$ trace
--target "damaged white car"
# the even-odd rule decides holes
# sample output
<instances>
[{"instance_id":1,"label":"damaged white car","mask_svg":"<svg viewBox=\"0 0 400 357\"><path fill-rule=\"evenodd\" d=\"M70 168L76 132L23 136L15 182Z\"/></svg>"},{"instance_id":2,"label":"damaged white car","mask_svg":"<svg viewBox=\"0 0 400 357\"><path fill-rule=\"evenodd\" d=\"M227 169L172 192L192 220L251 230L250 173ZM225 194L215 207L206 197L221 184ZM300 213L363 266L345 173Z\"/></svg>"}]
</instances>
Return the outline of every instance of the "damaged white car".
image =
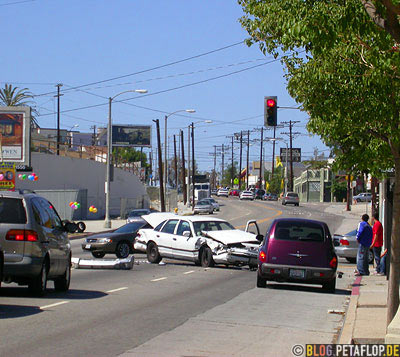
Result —
<instances>
[{"instance_id":1,"label":"damaged white car","mask_svg":"<svg viewBox=\"0 0 400 357\"><path fill-rule=\"evenodd\" d=\"M215 264L236 265L247 265L251 268L257 267L258 249L263 237L255 220L247 222L246 231L236 229L227 221L216 218L210 219L206 217L184 216L179 216L167 213L155 213L142 216L155 229L140 229L135 240L134 249L147 253L148 262L158 263L164 258L189 261L204 267L210 267Z\"/></svg>"}]
</instances>

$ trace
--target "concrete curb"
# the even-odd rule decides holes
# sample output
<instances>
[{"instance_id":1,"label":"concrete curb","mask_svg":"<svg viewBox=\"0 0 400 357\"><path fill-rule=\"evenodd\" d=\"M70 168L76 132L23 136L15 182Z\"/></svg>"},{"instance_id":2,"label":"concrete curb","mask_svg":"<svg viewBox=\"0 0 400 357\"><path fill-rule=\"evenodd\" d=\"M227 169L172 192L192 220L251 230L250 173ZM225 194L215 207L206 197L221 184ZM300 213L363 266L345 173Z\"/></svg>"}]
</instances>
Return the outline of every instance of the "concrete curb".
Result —
<instances>
[{"instance_id":1,"label":"concrete curb","mask_svg":"<svg viewBox=\"0 0 400 357\"><path fill-rule=\"evenodd\" d=\"M385 343L388 344L399 344L400 342L400 308L387 328L387 333L385 337Z\"/></svg>"},{"instance_id":2,"label":"concrete curb","mask_svg":"<svg viewBox=\"0 0 400 357\"><path fill-rule=\"evenodd\" d=\"M72 267L76 269L109 269L128 270L132 269L134 264L134 256L132 255L127 258L123 259L114 259L110 260L102 259L92 259L72 258L71 261Z\"/></svg>"}]
</instances>

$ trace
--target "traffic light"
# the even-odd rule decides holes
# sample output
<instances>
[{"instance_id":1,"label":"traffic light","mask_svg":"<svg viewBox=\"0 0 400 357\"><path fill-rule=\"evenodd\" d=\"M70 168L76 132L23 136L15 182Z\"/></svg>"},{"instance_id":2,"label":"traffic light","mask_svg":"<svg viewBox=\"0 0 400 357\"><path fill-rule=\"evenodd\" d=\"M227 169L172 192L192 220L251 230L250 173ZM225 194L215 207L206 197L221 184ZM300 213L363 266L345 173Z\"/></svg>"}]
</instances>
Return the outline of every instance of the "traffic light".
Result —
<instances>
[{"instance_id":1,"label":"traffic light","mask_svg":"<svg viewBox=\"0 0 400 357\"><path fill-rule=\"evenodd\" d=\"M266 96L264 99L264 125L267 126L277 126L277 96Z\"/></svg>"}]
</instances>

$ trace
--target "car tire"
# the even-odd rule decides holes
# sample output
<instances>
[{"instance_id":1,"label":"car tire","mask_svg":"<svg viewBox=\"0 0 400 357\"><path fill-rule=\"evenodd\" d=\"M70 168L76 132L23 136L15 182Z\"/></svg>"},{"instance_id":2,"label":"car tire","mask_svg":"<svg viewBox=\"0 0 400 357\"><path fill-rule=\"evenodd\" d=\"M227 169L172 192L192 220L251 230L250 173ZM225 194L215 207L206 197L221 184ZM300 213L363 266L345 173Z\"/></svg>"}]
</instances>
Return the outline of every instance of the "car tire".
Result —
<instances>
[{"instance_id":1,"label":"car tire","mask_svg":"<svg viewBox=\"0 0 400 357\"><path fill-rule=\"evenodd\" d=\"M249 266L249 270L252 271L253 271L257 270L258 266L257 264L250 264Z\"/></svg>"},{"instance_id":2,"label":"car tire","mask_svg":"<svg viewBox=\"0 0 400 357\"><path fill-rule=\"evenodd\" d=\"M62 276L54 280L54 286L56 291L58 291L65 292L69 290L70 283L71 277L71 258L69 258L68 261L67 265L66 270Z\"/></svg>"},{"instance_id":3,"label":"car tire","mask_svg":"<svg viewBox=\"0 0 400 357\"><path fill-rule=\"evenodd\" d=\"M105 253L103 252L91 252L92 256L95 258L103 258L105 255Z\"/></svg>"},{"instance_id":4,"label":"car tire","mask_svg":"<svg viewBox=\"0 0 400 357\"><path fill-rule=\"evenodd\" d=\"M256 286L258 288L266 288L267 284L267 279L260 277L258 273L257 275L257 279Z\"/></svg>"},{"instance_id":5,"label":"car tire","mask_svg":"<svg viewBox=\"0 0 400 357\"><path fill-rule=\"evenodd\" d=\"M205 247L202 251L201 256L201 266L204 267L212 267L216 264L215 263L212 256L212 252L210 248L209 247Z\"/></svg>"},{"instance_id":6,"label":"car tire","mask_svg":"<svg viewBox=\"0 0 400 357\"><path fill-rule=\"evenodd\" d=\"M46 291L47 287L48 268L47 259L44 259L41 270L38 276L31 280L31 281L28 286L32 293L36 296L40 297L44 295Z\"/></svg>"},{"instance_id":7,"label":"car tire","mask_svg":"<svg viewBox=\"0 0 400 357\"><path fill-rule=\"evenodd\" d=\"M350 258L346 257L345 259L350 263L356 263L356 258Z\"/></svg>"},{"instance_id":8,"label":"car tire","mask_svg":"<svg viewBox=\"0 0 400 357\"><path fill-rule=\"evenodd\" d=\"M336 278L334 278L334 279L328 282L323 284L322 286L323 290L329 293L335 293L336 285Z\"/></svg>"},{"instance_id":9,"label":"car tire","mask_svg":"<svg viewBox=\"0 0 400 357\"><path fill-rule=\"evenodd\" d=\"M148 243L146 251L147 255L147 258L150 263L159 264L162 259L162 257L160 256L157 244L153 242L149 242L151 243Z\"/></svg>"},{"instance_id":10,"label":"car tire","mask_svg":"<svg viewBox=\"0 0 400 357\"><path fill-rule=\"evenodd\" d=\"M130 247L128 243L123 241L124 242L119 242L117 245L115 253L118 258L122 258L123 259L128 257L130 253Z\"/></svg>"},{"instance_id":11,"label":"car tire","mask_svg":"<svg viewBox=\"0 0 400 357\"><path fill-rule=\"evenodd\" d=\"M77 223L77 230L79 233L83 233L85 231L86 227L85 223L81 221Z\"/></svg>"}]
</instances>

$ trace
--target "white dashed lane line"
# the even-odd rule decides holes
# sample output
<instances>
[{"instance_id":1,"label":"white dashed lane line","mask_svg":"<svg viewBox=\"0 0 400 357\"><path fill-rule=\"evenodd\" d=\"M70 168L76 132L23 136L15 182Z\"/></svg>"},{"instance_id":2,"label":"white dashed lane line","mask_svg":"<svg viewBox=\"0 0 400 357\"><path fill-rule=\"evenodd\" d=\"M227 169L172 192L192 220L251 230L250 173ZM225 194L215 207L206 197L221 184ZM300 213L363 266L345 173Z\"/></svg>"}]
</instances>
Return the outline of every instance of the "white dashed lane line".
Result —
<instances>
[{"instance_id":1,"label":"white dashed lane line","mask_svg":"<svg viewBox=\"0 0 400 357\"><path fill-rule=\"evenodd\" d=\"M153 282L155 282L165 280L168 278L166 277L161 277L163 278L159 278L151 280Z\"/></svg>"},{"instance_id":2,"label":"white dashed lane line","mask_svg":"<svg viewBox=\"0 0 400 357\"><path fill-rule=\"evenodd\" d=\"M60 302L51 304L40 307L39 307L41 310L46 309L57 306L62 305L70 302L68 301L62 301Z\"/></svg>"},{"instance_id":3,"label":"white dashed lane line","mask_svg":"<svg viewBox=\"0 0 400 357\"><path fill-rule=\"evenodd\" d=\"M193 269L192 271L188 271L182 274L186 274L184 275L194 273Z\"/></svg>"},{"instance_id":4,"label":"white dashed lane line","mask_svg":"<svg viewBox=\"0 0 400 357\"><path fill-rule=\"evenodd\" d=\"M120 291L128 289L128 287L120 287L122 288L111 289L113 290L106 291L106 293L111 293Z\"/></svg>"}]
</instances>

